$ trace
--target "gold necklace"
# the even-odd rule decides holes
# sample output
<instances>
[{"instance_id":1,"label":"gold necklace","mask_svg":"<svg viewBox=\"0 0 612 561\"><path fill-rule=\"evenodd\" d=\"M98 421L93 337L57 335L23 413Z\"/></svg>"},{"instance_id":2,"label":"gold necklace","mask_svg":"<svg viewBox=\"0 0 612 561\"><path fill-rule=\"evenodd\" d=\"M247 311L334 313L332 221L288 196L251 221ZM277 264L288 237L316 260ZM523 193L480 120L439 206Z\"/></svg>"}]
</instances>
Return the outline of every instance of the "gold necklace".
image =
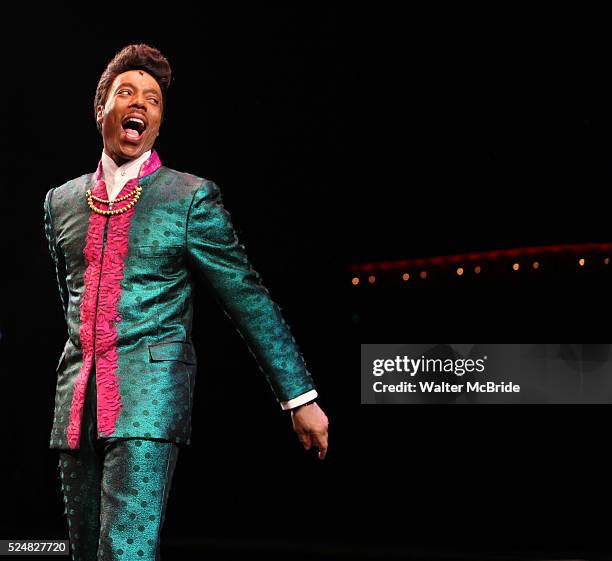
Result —
<instances>
[{"instance_id":1,"label":"gold necklace","mask_svg":"<svg viewBox=\"0 0 612 561\"><path fill-rule=\"evenodd\" d=\"M120 198L116 199L112 201L95 196L90 189L86 191L88 206L97 213L103 215L113 215L122 214L134 206L139 199L142 189L138 184L130 193L129 193ZM117 203L125 200L133 196L133 199L126 205L118 209L112 209L112 206ZM94 205L94 200L101 203L108 204L110 209L104 210L99 208Z\"/></svg>"}]
</instances>

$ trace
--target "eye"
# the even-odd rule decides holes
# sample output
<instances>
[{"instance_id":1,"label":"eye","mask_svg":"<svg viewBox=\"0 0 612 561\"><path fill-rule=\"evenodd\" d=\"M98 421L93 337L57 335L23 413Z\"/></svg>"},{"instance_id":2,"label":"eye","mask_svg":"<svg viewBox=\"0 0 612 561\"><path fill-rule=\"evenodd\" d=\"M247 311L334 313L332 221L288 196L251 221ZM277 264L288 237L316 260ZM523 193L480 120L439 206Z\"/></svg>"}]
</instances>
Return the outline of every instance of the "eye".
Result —
<instances>
[{"instance_id":1,"label":"eye","mask_svg":"<svg viewBox=\"0 0 612 561\"><path fill-rule=\"evenodd\" d=\"M149 101L153 102L156 106L157 105L159 104L159 100L156 98L149 98Z\"/></svg>"},{"instance_id":2,"label":"eye","mask_svg":"<svg viewBox=\"0 0 612 561\"><path fill-rule=\"evenodd\" d=\"M126 89L122 89L117 92L119 94L125 93L129 94L130 92L130 91Z\"/></svg>"}]
</instances>

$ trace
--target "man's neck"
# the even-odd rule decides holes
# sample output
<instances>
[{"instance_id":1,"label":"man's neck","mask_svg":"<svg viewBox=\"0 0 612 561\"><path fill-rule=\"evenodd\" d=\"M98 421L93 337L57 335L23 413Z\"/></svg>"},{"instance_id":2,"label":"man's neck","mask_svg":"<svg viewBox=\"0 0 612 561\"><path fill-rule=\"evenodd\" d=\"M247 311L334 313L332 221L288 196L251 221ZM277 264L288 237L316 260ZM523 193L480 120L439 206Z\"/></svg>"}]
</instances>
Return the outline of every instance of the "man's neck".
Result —
<instances>
[{"instance_id":1,"label":"man's neck","mask_svg":"<svg viewBox=\"0 0 612 561\"><path fill-rule=\"evenodd\" d=\"M103 149L101 161L102 167L102 179L107 182L111 192L114 192L115 184L123 184L124 182L137 176L141 167L151 154L151 150L145 152L137 158L125 160L122 165L117 165L116 161L111 157L105 149Z\"/></svg>"},{"instance_id":2,"label":"man's neck","mask_svg":"<svg viewBox=\"0 0 612 561\"><path fill-rule=\"evenodd\" d=\"M130 167L130 164L134 164L138 162L142 163L152 154L152 149L144 152L135 158L130 159L110 153L104 146L102 153L103 156L102 161L108 162L108 168L114 172L115 171L120 168L125 169L126 167Z\"/></svg>"},{"instance_id":3,"label":"man's neck","mask_svg":"<svg viewBox=\"0 0 612 561\"><path fill-rule=\"evenodd\" d=\"M107 156L113 160L118 167L119 167L123 165L131 160L127 158L123 158L116 154L112 153L109 153L104 147L104 151Z\"/></svg>"}]
</instances>

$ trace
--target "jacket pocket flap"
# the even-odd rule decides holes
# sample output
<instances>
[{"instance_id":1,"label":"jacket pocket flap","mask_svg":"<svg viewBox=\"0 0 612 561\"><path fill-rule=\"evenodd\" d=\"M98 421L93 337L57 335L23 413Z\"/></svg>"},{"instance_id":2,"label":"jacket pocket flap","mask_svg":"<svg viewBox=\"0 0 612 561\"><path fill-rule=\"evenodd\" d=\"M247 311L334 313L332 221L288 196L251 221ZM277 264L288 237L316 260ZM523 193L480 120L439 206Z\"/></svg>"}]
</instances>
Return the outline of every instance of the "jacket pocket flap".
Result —
<instances>
[{"instance_id":1,"label":"jacket pocket flap","mask_svg":"<svg viewBox=\"0 0 612 561\"><path fill-rule=\"evenodd\" d=\"M156 343L149 345L149 349L151 360L156 361L163 361L174 360L183 362L189 364L196 364L196 358L194 349L192 344L180 341L173 341L169 342Z\"/></svg>"},{"instance_id":2,"label":"jacket pocket flap","mask_svg":"<svg viewBox=\"0 0 612 561\"><path fill-rule=\"evenodd\" d=\"M66 351L64 350L61 355L57 365L56 368L56 372L58 372L64 360L66 353Z\"/></svg>"},{"instance_id":3,"label":"jacket pocket flap","mask_svg":"<svg viewBox=\"0 0 612 561\"><path fill-rule=\"evenodd\" d=\"M137 253L139 257L158 257L164 255L181 255L183 248L180 246L164 246L152 245L150 246L141 246L137 247Z\"/></svg>"}]
</instances>

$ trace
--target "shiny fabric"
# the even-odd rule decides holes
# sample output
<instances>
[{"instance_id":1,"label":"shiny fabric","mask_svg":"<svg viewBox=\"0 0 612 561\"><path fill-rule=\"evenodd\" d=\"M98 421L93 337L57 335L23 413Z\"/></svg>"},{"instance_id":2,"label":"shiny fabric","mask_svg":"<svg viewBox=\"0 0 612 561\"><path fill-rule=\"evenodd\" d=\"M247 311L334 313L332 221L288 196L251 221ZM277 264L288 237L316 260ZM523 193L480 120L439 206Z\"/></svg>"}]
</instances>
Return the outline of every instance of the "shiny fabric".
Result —
<instances>
[{"instance_id":1,"label":"shiny fabric","mask_svg":"<svg viewBox=\"0 0 612 561\"><path fill-rule=\"evenodd\" d=\"M106 216L91 211L84 251L87 267L84 274L85 290L80 307L80 339L83 352L83 362L81 370L75 381L70 409L70 420L67 429L68 444L72 448L76 448L80 437L80 422L86 386L94 355L96 360L97 390L97 424L101 437L115 433L115 425L123 404L116 375L117 365L117 344L118 337L115 325L120 318L118 314L118 303L121 296L124 262L128 252L128 235L135 210L128 198L113 205L114 210L127 210L109 220ZM119 198L126 196L135 189L140 179L155 172L162 164L154 150L142 164L136 177L128 181L118 194ZM107 192L100 161L94 178L95 182L92 194L105 201Z\"/></svg>"},{"instance_id":2,"label":"shiny fabric","mask_svg":"<svg viewBox=\"0 0 612 561\"><path fill-rule=\"evenodd\" d=\"M160 560L160 533L163 526L171 483L178 456L179 447L175 443L151 440L111 438L97 439L95 368L88 382L80 445L77 450L59 451L59 471L68 525L72 559L76 561L111 560Z\"/></svg>"},{"instance_id":3,"label":"shiny fabric","mask_svg":"<svg viewBox=\"0 0 612 561\"><path fill-rule=\"evenodd\" d=\"M117 334L112 350L99 348L96 340L93 354L96 358L103 353L116 353L115 377L118 384L121 409L111 431L97 436L164 440L189 445L197 359L191 335L195 286L210 290L245 341L279 402L289 400L316 388L287 323L247 257L245 247L239 243L229 214L223 205L221 191L212 181L162 166L139 180L143 195L134 207L127 239L128 250L122 261L123 267L116 315L108 316L97 309L94 318L96 329L107 330L111 321ZM91 211L86 203L85 192L96 184L94 174L87 174L48 191L44 206L45 231L55 266L60 294L68 330L68 338L56 369L57 378L54 416L49 447L64 450L72 449L67 434L75 382L84 366L80 310L86 288L84 274L88 264L84 254ZM118 214L105 218L105 235L113 231ZM100 295L110 285L101 266ZM237 387L228 380L229 391L241 391ZM98 420L106 413L100 405L97 412ZM106 258L100 253L100 263Z\"/></svg>"}]
</instances>

